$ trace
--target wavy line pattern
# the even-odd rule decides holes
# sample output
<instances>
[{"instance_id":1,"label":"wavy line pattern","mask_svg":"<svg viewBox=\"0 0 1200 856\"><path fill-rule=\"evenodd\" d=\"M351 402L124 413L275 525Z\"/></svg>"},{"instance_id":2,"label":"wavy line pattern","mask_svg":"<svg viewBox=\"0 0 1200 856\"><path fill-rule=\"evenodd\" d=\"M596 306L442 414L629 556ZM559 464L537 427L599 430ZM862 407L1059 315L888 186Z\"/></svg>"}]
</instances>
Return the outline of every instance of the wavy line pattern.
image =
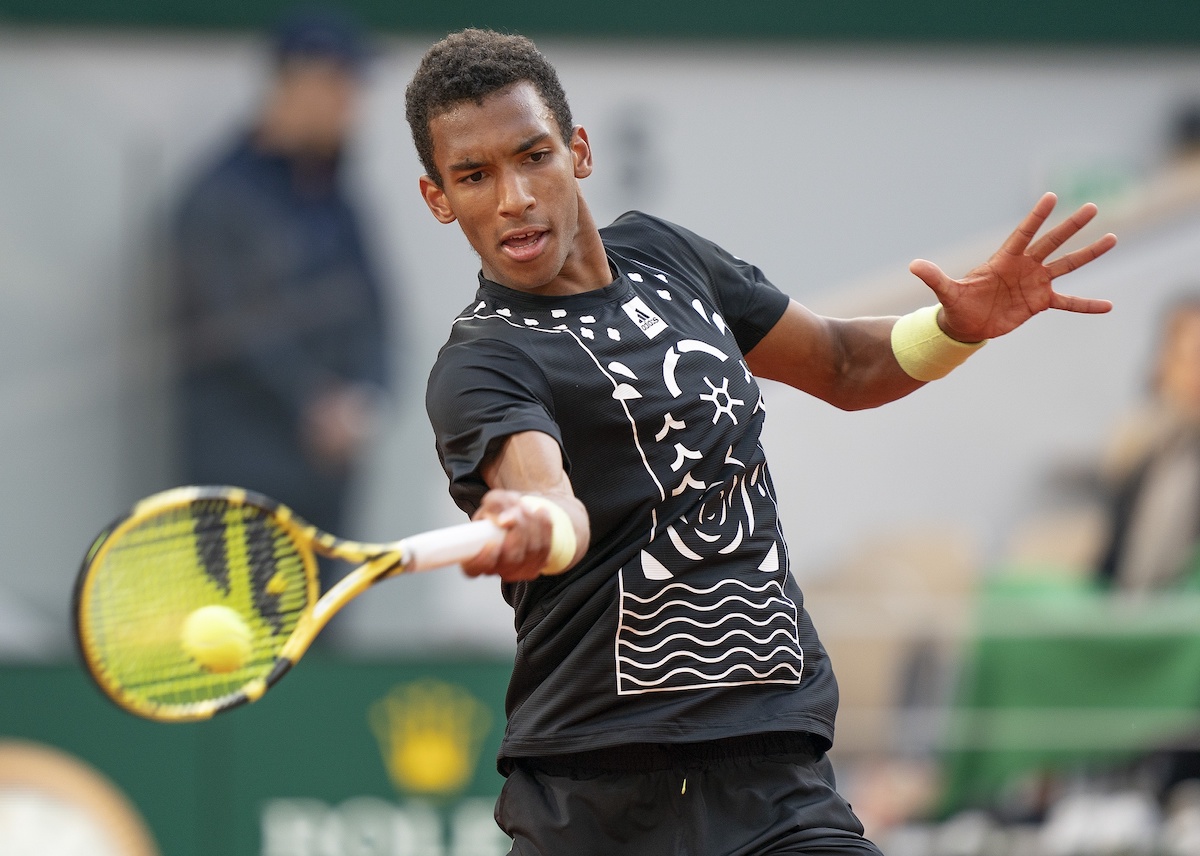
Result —
<instances>
[{"instance_id":1,"label":"wavy line pattern","mask_svg":"<svg viewBox=\"0 0 1200 856\"><path fill-rule=\"evenodd\" d=\"M659 669L671 660L681 658L693 660L706 665L721 664L726 662L735 655L743 655L757 663L771 663L780 652L792 652L795 646L784 645L777 646L772 650L760 655L748 647L740 646L732 647L716 656L707 657L691 651L675 650L658 660L641 662L633 658L627 657L618 657L619 662L626 663L639 669L652 670Z\"/></svg>"},{"instance_id":2,"label":"wavy line pattern","mask_svg":"<svg viewBox=\"0 0 1200 856\"><path fill-rule=\"evenodd\" d=\"M759 602L753 601L743 596L735 594L723 598L716 602L702 605L683 598L667 601L651 612L644 614L629 610L626 617L633 619L654 619L665 611L674 607L687 607L700 612L712 612L733 603L741 603L747 610L758 611L768 609L773 604L777 604L782 607L792 605L791 601L785 598L769 597Z\"/></svg>"},{"instance_id":3,"label":"wavy line pattern","mask_svg":"<svg viewBox=\"0 0 1200 856\"><path fill-rule=\"evenodd\" d=\"M781 663L769 669L761 672L741 664L735 665L717 675L707 674L699 670L687 667L675 669L660 679L644 681L633 676L624 676L627 682L646 688L641 691L655 691L697 688L709 686L726 686L737 684L776 682L800 683L800 667L787 663ZM664 686L669 680L679 676L691 676L693 680L688 685ZM746 672L746 679L738 680L730 680L740 671ZM627 689L621 694L631 694L635 692Z\"/></svg>"},{"instance_id":4,"label":"wavy line pattern","mask_svg":"<svg viewBox=\"0 0 1200 856\"><path fill-rule=\"evenodd\" d=\"M623 593L623 598L629 601L644 604L650 604L660 599L668 593L677 590L693 595L709 595L723 588L738 587L746 591L757 594L770 590L778 591L782 597L782 588L776 581L769 581L757 586L753 586L740 580L732 579L727 579L706 588L699 588L680 582L666 586L654 595L647 598L642 598L628 592Z\"/></svg>"},{"instance_id":5,"label":"wavy line pattern","mask_svg":"<svg viewBox=\"0 0 1200 856\"><path fill-rule=\"evenodd\" d=\"M803 673L804 655L798 641L798 609L776 580L753 586L734 578L701 588L676 581L649 597L639 597L627 591L622 578L620 625L616 642L617 692L622 695L758 683L799 683ZM723 611L715 621L712 613Z\"/></svg>"},{"instance_id":6,"label":"wavy line pattern","mask_svg":"<svg viewBox=\"0 0 1200 856\"><path fill-rule=\"evenodd\" d=\"M672 634L649 646L639 646L627 642L624 650L631 650L641 653L650 653L663 647L672 642L683 639L691 639L696 641L704 647L714 647L722 644L734 636L743 636L757 644L766 644L776 637L781 635L789 639L788 629L779 627L763 638L755 637L750 631L740 628L732 630L717 639L709 641L701 641L687 634Z\"/></svg>"},{"instance_id":7,"label":"wavy line pattern","mask_svg":"<svg viewBox=\"0 0 1200 856\"><path fill-rule=\"evenodd\" d=\"M661 632L668 625L672 623L685 623L704 630L710 630L730 622L744 623L759 627L764 627L776 620L777 616L772 615L764 619L749 619L743 614L730 613L711 623L705 623L684 615L675 616L645 630L627 626L623 628L626 634L643 636Z\"/></svg>"}]
</instances>

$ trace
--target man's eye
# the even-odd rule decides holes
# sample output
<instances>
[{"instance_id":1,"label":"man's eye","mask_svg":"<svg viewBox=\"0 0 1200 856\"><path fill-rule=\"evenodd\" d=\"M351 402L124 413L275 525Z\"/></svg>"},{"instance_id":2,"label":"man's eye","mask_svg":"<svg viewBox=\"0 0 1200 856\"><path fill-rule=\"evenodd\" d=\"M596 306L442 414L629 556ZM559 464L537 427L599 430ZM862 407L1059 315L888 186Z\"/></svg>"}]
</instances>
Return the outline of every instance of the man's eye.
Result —
<instances>
[{"instance_id":1,"label":"man's eye","mask_svg":"<svg viewBox=\"0 0 1200 856\"><path fill-rule=\"evenodd\" d=\"M478 183L484 179L484 175L481 171L477 171L466 176L461 180L465 183Z\"/></svg>"},{"instance_id":2,"label":"man's eye","mask_svg":"<svg viewBox=\"0 0 1200 856\"><path fill-rule=\"evenodd\" d=\"M543 151L530 153L529 160L534 163L539 163L546 159L549 155L549 152Z\"/></svg>"}]
</instances>

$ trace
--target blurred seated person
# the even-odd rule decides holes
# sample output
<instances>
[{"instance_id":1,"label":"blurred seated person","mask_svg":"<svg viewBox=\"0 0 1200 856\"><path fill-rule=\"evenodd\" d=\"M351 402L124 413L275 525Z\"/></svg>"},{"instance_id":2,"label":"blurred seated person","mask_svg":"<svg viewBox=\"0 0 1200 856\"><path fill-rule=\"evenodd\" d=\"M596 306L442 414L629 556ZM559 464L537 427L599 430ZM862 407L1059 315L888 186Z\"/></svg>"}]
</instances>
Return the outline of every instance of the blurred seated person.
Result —
<instances>
[{"instance_id":1,"label":"blurred seated person","mask_svg":"<svg viewBox=\"0 0 1200 856\"><path fill-rule=\"evenodd\" d=\"M1165 313L1147 401L1122 424L1106 463L1113 490L1108 537L1097 568L1099 580L1116 591L1146 593L1187 585L1196 576L1195 560L1200 539L1200 292L1175 299Z\"/></svg>"},{"instance_id":2,"label":"blurred seated person","mask_svg":"<svg viewBox=\"0 0 1200 856\"><path fill-rule=\"evenodd\" d=\"M261 492L291 507L305 520L335 534L346 535L345 507L355 467L371 434L376 408L388 383L388 336L380 284L353 204L343 184L343 159L356 115L368 53L363 35L352 22L331 11L298 12L283 20L274 34L274 69L256 115L216 159L205 167L183 197L174 225L173 250L181 360L178 395L182 475L187 484L233 484Z\"/></svg>"}]
</instances>

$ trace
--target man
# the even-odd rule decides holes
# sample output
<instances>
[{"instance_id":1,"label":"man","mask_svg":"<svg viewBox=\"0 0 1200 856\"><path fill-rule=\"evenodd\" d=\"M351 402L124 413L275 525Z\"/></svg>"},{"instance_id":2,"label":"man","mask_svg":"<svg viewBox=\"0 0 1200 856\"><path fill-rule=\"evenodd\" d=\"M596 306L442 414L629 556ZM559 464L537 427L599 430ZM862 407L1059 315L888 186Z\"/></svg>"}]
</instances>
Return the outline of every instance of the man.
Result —
<instances>
[{"instance_id":1,"label":"man","mask_svg":"<svg viewBox=\"0 0 1200 856\"><path fill-rule=\"evenodd\" d=\"M1200 543L1200 296L1188 292L1171 302L1164 314L1148 398L1122 420L1107 456L1106 474L1113 493L1107 542L1099 560L1099 580L1120 591L1142 595L1194 584Z\"/></svg>"},{"instance_id":2,"label":"man","mask_svg":"<svg viewBox=\"0 0 1200 856\"><path fill-rule=\"evenodd\" d=\"M189 483L226 483L254 489L287 504L308 521L334 533L344 534L344 508L354 469L372 425L372 414L388 382L388 338L377 273L366 249L358 216L341 182L342 155L354 123L367 54L363 37L351 23L331 13L309 11L283 20L275 33L275 71L253 127L201 174L183 198L175 225L174 243L182 362L179 390L184 480Z\"/></svg>"},{"instance_id":3,"label":"man","mask_svg":"<svg viewBox=\"0 0 1200 856\"><path fill-rule=\"evenodd\" d=\"M907 317L843 320L818 317L774 288L757 269L686 229L634 212L599 230L579 189L593 168L588 134L574 123L555 71L525 38L471 30L449 36L426 53L407 91L407 115L424 169L420 192L438 221L458 223L482 262L479 291L457 320L430 376L427 403L452 496L474 518L490 518L506 530L505 539L463 566L468 575L498 574L515 613L518 647L507 700L508 724L498 763L507 777L496 814L519 854L784 854L878 853L835 787L828 758L837 701L836 682L789 567L760 436L765 413L755 377L776 379L847 410L883 405L944 374L987 339L1006 333L1045 308L1104 313L1111 304L1054 293L1051 281L1112 248L1111 234L1049 263L1046 257L1093 217L1092 205L1033 241L1055 201L1047 194L993 258L958 282L925 260L910 266L942 303ZM578 545L565 573L546 575L553 519L566 516Z\"/></svg>"}]
</instances>

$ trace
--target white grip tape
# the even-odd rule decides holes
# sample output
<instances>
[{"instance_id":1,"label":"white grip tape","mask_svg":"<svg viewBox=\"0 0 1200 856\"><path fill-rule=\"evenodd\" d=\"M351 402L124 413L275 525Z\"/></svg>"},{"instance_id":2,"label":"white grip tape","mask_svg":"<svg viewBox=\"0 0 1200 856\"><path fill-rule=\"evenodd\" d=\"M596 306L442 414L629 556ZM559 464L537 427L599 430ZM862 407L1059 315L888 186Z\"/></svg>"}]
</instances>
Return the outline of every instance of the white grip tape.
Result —
<instances>
[{"instance_id":1,"label":"white grip tape","mask_svg":"<svg viewBox=\"0 0 1200 856\"><path fill-rule=\"evenodd\" d=\"M521 497L521 503L529 510L545 509L549 515L552 523L550 551L546 563L539 572L543 575L556 575L566 570L571 563L576 551L577 541L574 526L565 510L553 501L540 496L526 495Z\"/></svg>"},{"instance_id":2,"label":"white grip tape","mask_svg":"<svg viewBox=\"0 0 1200 856\"><path fill-rule=\"evenodd\" d=\"M448 527L414 535L405 540L405 546L413 557L407 571L423 571L461 563L475 557L485 546L502 541L505 532L490 521L482 520Z\"/></svg>"}]
</instances>

